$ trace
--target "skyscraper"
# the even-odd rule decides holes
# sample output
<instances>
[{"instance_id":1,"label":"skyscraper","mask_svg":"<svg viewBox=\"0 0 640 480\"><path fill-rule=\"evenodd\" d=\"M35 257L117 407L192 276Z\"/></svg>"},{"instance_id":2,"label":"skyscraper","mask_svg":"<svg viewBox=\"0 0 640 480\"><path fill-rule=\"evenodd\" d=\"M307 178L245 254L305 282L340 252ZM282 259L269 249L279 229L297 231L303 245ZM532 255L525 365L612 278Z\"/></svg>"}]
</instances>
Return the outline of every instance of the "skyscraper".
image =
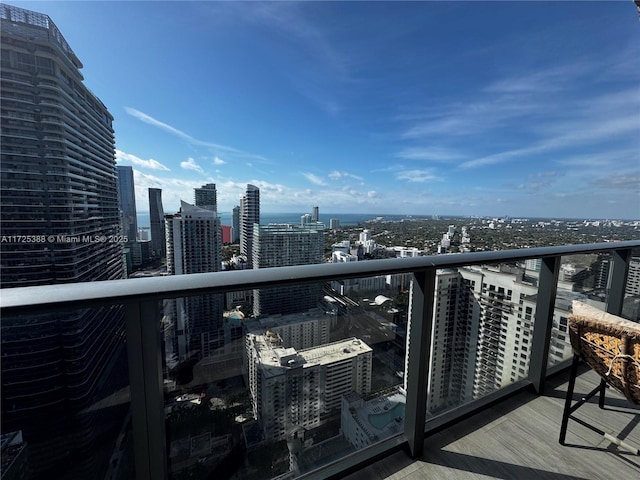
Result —
<instances>
[{"instance_id":1,"label":"skyscraper","mask_svg":"<svg viewBox=\"0 0 640 480\"><path fill-rule=\"evenodd\" d=\"M322 263L324 255L324 225L320 223L314 223L303 226L287 224L254 225L252 264L254 268L264 268ZM284 287L265 288L254 290L254 315L259 315L280 313L284 314L302 311L316 307L322 291L321 285L309 284Z\"/></svg>"},{"instance_id":2,"label":"skyscraper","mask_svg":"<svg viewBox=\"0 0 640 480\"><path fill-rule=\"evenodd\" d=\"M221 237L220 220L214 211L181 202L180 212L166 218L167 254L167 272L172 275L177 275L221 271ZM223 300L222 295L201 295L172 300L175 304L172 326L169 342L172 354L177 361L190 357L202 358L209 355L213 349L224 346L224 335L222 329L222 310Z\"/></svg>"},{"instance_id":3,"label":"skyscraper","mask_svg":"<svg viewBox=\"0 0 640 480\"><path fill-rule=\"evenodd\" d=\"M148 188L149 198L150 223L151 237L151 241L152 255L157 258L164 258L165 254L166 242L165 235L164 212L162 202L162 190L155 188Z\"/></svg>"},{"instance_id":4,"label":"skyscraper","mask_svg":"<svg viewBox=\"0 0 640 480\"><path fill-rule=\"evenodd\" d=\"M206 184L199 188L195 188L194 199L195 197L195 206L210 210L217 212L217 195L216 188L215 184Z\"/></svg>"},{"instance_id":5,"label":"skyscraper","mask_svg":"<svg viewBox=\"0 0 640 480\"><path fill-rule=\"evenodd\" d=\"M239 242L240 234L240 206L234 206L232 213L232 236L231 240L233 244Z\"/></svg>"},{"instance_id":6,"label":"skyscraper","mask_svg":"<svg viewBox=\"0 0 640 480\"><path fill-rule=\"evenodd\" d=\"M436 279L436 310L433 315L433 338L427 410L429 414L437 414L470 400L479 398L527 376L536 306L537 287L533 278L524 276L522 270L504 266L497 269L493 267L470 267L438 271ZM576 294L559 292L556 298L549 360L552 365L571 357L571 348L568 342L567 323L569 299L563 297ZM412 366L406 364L405 373Z\"/></svg>"},{"instance_id":7,"label":"skyscraper","mask_svg":"<svg viewBox=\"0 0 640 480\"><path fill-rule=\"evenodd\" d=\"M117 187L120 209L122 213L123 233L127 237L129 242L135 242L137 235L137 216L135 198L135 194L133 170L131 166L125 166L117 165Z\"/></svg>"},{"instance_id":8,"label":"skyscraper","mask_svg":"<svg viewBox=\"0 0 640 480\"><path fill-rule=\"evenodd\" d=\"M252 260L254 224L260 224L260 190L255 186L248 183L245 195L241 198L240 213L240 254L246 256L248 267L252 269Z\"/></svg>"},{"instance_id":9,"label":"skyscraper","mask_svg":"<svg viewBox=\"0 0 640 480\"><path fill-rule=\"evenodd\" d=\"M356 337L302 350L286 347L275 333L268 331L264 335L249 333L246 337L249 388L253 399L255 417L260 421L266 440L283 440L300 428L307 429L318 427L340 412L343 395L353 392L363 396L371 392L372 348Z\"/></svg>"},{"instance_id":10,"label":"skyscraper","mask_svg":"<svg viewBox=\"0 0 640 480\"><path fill-rule=\"evenodd\" d=\"M43 240L35 243L0 243L0 284L2 288L37 285L118 279L124 278L123 245L117 241L120 220L117 190L113 118L105 106L83 83L82 64L51 19L44 14L0 4L2 104L0 150L2 161L0 168L1 192L0 220L4 235L32 235ZM2 431L22 431L28 450L30 475L52 478L61 471L73 469L74 476L101 475L95 447L98 441L107 439L109 428L119 428L117 418L108 416L122 409L94 409L90 407L118 387L118 381L126 381L126 369L120 361L125 356L124 323L121 307L84 309L19 316L4 316L1 323L2 361ZM90 239L103 237L114 241L96 242Z\"/></svg>"},{"instance_id":11,"label":"skyscraper","mask_svg":"<svg viewBox=\"0 0 640 480\"><path fill-rule=\"evenodd\" d=\"M311 215L312 219L310 219L314 222L318 222L319 220L319 207L317 206L313 206L312 209L312 213Z\"/></svg>"}]
</instances>

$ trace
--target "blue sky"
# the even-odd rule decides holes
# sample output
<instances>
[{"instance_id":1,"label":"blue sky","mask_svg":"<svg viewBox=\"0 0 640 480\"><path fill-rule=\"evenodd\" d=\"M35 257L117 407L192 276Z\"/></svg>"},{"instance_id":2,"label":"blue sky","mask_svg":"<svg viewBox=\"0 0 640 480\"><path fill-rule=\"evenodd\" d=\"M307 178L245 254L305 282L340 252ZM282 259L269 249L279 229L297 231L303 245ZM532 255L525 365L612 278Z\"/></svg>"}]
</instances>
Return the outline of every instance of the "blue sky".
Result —
<instances>
[{"instance_id":1,"label":"blue sky","mask_svg":"<svg viewBox=\"0 0 640 480\"><path fill-rule=\"evenodd\" d=\"M318 2L7 2L50 15L84 65L85 83L107 106L115 118L117 161L134 167L138 211L148 210L147 187L162 187L165 211L170 214L179 208L179 200L193 201L193 187L216 182L220 212L230 212L249 182L260 187L263 212L306 212L318 204L321 212L615 218L640 218L640 20L634 3L630 0L613 2Z\"/></svg>"}]
</instances>

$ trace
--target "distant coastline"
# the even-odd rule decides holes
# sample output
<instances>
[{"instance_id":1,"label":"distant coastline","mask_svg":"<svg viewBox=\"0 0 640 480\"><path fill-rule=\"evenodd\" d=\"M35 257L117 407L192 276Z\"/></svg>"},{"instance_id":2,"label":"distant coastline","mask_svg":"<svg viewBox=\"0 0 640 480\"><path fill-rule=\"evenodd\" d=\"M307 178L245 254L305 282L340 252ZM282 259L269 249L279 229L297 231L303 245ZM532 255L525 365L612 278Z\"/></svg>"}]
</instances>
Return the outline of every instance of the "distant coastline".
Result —
<instances>
[{"instance_id":1,"label":"distant coastline","mask_svg":"<svg viewBox=\"0 0 640 480\"><path fill-rule=\"evenodd\" d=\"M341 226L354 226L381 217L388 221L395 221L408 218L432 218L428 216L402 215L366 214L345 214L321 213L319 221L323 223L328 227L331 218L335 218L339 220ZM303 212L299 213L267 213L261 214L261 224L278 223L284 223L299 224L301 220L301 216L308 212ZM138 225L139 228L147 228L150 226L149 213L147 212L137 213ZM219 215L220 216L222 225L231 225L231 213L224 212Z\"/></svg>"},{"instance_id":2,"label":"distant coastline","mask_svg":"<svg viewBox=\"0 0 640 480\"><path fill-rule=\"evenodd\" d=\"M405 219L432 219L433 215L366 214L342 213L321 213L319 220L328 228L331 219L335 218L339 220L342 227L353 226L378 219L385 221L399 221ZM299 224L301 220L301 216L308 212L302 212L300 213L263 213L261 216L261 224L280 223ZM638 222L640 219L609 219L587 218L554 218L532 217L512 217L526 219L530 221L611 221ZM149 212L142 212L137 214L138 224L138 228L150 228ZM439 215L439 219L501 218L499 217L460 215ZM220 216L222 225L231 226L231 213L220 213Z\"/></svg>"}]
</instances>

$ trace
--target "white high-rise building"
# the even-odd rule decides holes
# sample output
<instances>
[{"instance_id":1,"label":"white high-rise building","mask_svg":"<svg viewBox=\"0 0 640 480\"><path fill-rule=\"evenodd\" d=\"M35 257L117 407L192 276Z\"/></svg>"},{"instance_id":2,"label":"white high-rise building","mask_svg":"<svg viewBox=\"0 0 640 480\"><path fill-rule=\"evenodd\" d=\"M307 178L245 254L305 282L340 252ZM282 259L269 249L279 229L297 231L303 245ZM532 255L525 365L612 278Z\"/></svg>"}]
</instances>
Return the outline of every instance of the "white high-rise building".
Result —
<instances>
[{"instance_id":1,"label":"white high-rise building","mask_svg":"<svg viewBox=\"0 0 640 480\"><path fill-rule=\"evenodd\" d=\"M640 295L640 257L632 257L629 264L627 280L625 291L626 295Z\"/></svg>"},{"instance_id":2,"label":"white high-rise building","mask_svg":"<svg viewBox=\"0 0 640 480\"><path fill-rule=\"evenodd\" d=\"M343 395L353 392L366 396L371 390L372 349L360 339L352 338L317 347L301 350L284 347L278 335L272 332L267 332L263 335L248 334L246 338L249 386L253 401L254 415L261 423L266 440L283 440L300 428L314 428L339 415Z\"/></svg>"},{"instance_id":3,"label":"white high-rise building","mask_svg":"<svg viewBox=\"0 0 640 480\"><path fill-rule=\"evenodd\" d=\"M525 267L527 270L539 272L541 270L542 260L541 258L536 258L534 259L529 259L525 260Z\"/></svg>"},{"instance_id":4,"label":"white high-rise building","mask_svg":"<svg viewBox=\"0 0 640 480\"><path fill-rule=\"evenodd\" d=\"M537 293L536 279L525 276L522 270L509 267L496 268L480 267L440 270L437 274L435 295L436 300L433 318L432 359L429 369L430 386L427 402L428 414L436 414L461 403L477 398L510 384L527 376L532 343ZM571 292L558 292L553 322L550 362L554 364L569 357L571 353L566 328ZM406 364L405 373L412 367Z\"/></svg>"},{"instance_id":5,"label":"white high-rise building","mask_svg":"<svg viewBox=\"0 0 640 480\"><path fill-rule=\"evenodd\" d=\"M277 315L263 316L245 322L247 331L253 333L260 333L271 332L276 334L280 339L284 346L294 348L298 350L310 348L328 343L330 340L330 332L332 316L326 313L321 308L316 308L303 312L284 315Z\"/></svg>"},{"instance_id":6,"label":"white high-rise building","mask_svg":"<svg viewBox=\"0 0 640 480\"><path fill-rule=\"evenodd\" d=\"M245 195L241 198L240 207L240 249L241 255L245 256L248 268L252 268L253 237L254 233L254 225L260 223L260 192L258 187L248 184Z\"/></svg>"},{"instance_id":7,"label":"white high-rise building","mask_svg":"<svg viewBox=\"0 0 640 480\"><path fill-rule=\"evenodd\" d=\"M175 215L166 217L166 232L167 272L172 275L212 272L221 271L221 238L220 221L215 211L195 206L182 201L180 212ZM222 327L222 311L223 301L221 295L200 295L169 300L166 305L171 311L171 326L167 328L167 347L173 349L169 355L178 361L195 354L200 358L208 356L213 349L224 346L224 335Z\"/></svg>"}]
</instances>

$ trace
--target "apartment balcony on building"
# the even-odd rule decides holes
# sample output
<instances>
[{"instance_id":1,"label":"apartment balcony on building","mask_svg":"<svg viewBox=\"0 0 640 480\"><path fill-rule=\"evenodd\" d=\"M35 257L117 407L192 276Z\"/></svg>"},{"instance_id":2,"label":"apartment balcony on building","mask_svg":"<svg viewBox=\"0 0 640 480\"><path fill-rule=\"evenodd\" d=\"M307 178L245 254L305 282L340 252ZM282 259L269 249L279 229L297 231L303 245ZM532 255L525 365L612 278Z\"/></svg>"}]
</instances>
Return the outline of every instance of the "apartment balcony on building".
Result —
<instances>
[{"instance_id":1,"label":"apartment balcony on building","mask_svg":"<svg viewBox=\"0 0 640 480\"><path fill-rule=\"evenodd\" d=\"M30 383L22 380L39 375L54 392L59 374L77 378L65 406L52 402L40 419L49 435L60 411L80 405L71 419L79 425L94 425L84 441L93 441L95 454L85 468L104 478L174 479L185 478L318 479L331 478L479 478L622 479L640 477L640 459L575 422L570 423L566 446L557 444L572 353L566 325L574 299L638 322L637 295L625 288L630 266L640 254L640 240L629 241L332 264L307 265L87 283L7 288L1 291L3 325L11 326L2 339L24 347L18 359L2 356L3 366L11 364L10 375L3 377L3 408L14 409L9 432L15 440L3 447L3 464L27 472L34 458L53 466L48 478L67 478L77 473L78 450L58 447L70 444L64 424L46 438L32 428L20 429L20 414L29 415L27 402L11 404L11 398L29 399ZM193 356L181 356L177 350L189 327L178 318L169 325L171 300L290 285L318 285L317 308L286 314L275 313L252 318L248 307L231 306L220 319L220 341L193 345ZM126 338L126 365L100 365L104 373L128 371L128 376L104 375L100 388L84 385L80 362L67 372L47 362L47 349L57 324L38 322L43 316L69 322L79 314L100 321L91 311L113 307L124 311L126 330L111 332L114 346ZM606 409L600 410L595 399L577 413L629 444L640 446L639 410L610 390ZM561 267L576 258L608 263L606 287L593 294L596 278L576 283L558 281ZM600 381L596 373L581 365L574 397L586 394ZM539 272L522 282L526 260L540 260ZM78 324L65 348L74 349L87 326ZM96 357L110 359L108 341L93 349ZM96 392L88 406L82 395L84 387ZM384 277L388 280L350 282Z\"/></svg>"}]
</instances>

